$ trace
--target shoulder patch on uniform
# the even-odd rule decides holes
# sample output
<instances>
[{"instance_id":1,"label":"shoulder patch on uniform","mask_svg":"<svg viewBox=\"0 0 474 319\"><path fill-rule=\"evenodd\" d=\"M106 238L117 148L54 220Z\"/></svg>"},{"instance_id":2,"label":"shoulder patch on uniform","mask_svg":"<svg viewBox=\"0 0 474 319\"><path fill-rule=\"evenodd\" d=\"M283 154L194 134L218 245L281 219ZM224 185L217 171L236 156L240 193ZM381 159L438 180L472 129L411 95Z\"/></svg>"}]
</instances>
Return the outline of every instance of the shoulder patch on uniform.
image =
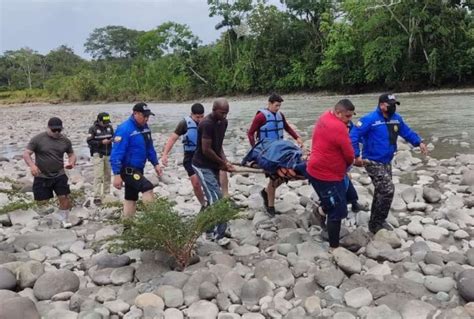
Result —
<instances>
[{"instance_id":1,"label":"shoulder patch on uniform","mask_svg":"<svg viewBox=\"0 0 474 319\"><path fill-rule=\"evenodd\" d=\"M115 143L119 143L122 139L122 137L120 136L115 136L114 141Z\"/></svg>"},{"instance_id":2,"label":"shoulder patch on uniform","mask_svg":"<svg viewBox=\"0 0 474 319\"><path fill-rule=\"evenodd\" d=\"M364 124L360 121L359 121L356 123L356 127L360 127Z\"/></svg>"}]
</instances>

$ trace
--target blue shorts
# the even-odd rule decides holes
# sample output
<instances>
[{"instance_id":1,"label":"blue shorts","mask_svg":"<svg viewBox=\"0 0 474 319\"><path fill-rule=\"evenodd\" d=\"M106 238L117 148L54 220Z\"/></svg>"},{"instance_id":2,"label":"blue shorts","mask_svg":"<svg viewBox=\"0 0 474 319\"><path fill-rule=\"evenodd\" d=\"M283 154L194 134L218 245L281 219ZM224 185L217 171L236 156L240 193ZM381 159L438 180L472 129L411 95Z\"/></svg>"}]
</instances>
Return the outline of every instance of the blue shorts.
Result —
<instances>
[{"instance_id":1,"label":"blue shorts","mask_svg":"<svg viewBox=\"0 0 474 319\"><path fill-rule=\"evenodd\" d=\"M308 174L309 181L318 195L321 202L321 206L326 215L329 221L338 221L346 218L348 213L347 208L347 203L346 196L347 188L346 184L344 180L337 182L332 182L319 180L313 177Z\"/></svg>"},{"instance_id":2,"label":"blue shorts","mask_svg":"<svg viewBox=\"0 0 474 319\"><path fill-rule=\"evenodd\" d=\"M223 197L222 192L220 185L219 178L219 170L215 170L207 168L200 168L193 165L193 168L200 181L201 184L208 203L210 205L217 201Z\"/></svg>"}]
</instances>

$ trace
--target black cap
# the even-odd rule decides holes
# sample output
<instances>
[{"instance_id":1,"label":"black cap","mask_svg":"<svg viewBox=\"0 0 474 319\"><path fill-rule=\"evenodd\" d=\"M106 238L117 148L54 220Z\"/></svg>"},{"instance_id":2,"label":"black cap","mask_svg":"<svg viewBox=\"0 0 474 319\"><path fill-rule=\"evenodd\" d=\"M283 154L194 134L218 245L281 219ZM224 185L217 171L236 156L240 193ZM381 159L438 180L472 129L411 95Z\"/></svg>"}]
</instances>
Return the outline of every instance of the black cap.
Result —
<instances>
[{"instance_id":1,"label":"black cap","mask_svg":"<svg viewBox=\"0 0 474 319\"><path fill-rule=\"evenodd\" d=\"M142 102L138 102L140 103L135 104L133 108L134 113L135 112L139 112L142 113L146 116L153 115L155 115L148 107L146 103Z\"/></svg>"},{"instance_id":2,"label":"black cap","mask_svg":"<svg viewBox=\"0 0 474 319\"><path fill-rule=\"evenodd\" d=\"M97 119L99 121L103 122L104 124L108 124L112 121L110 121L110 116L109 114L105 112L102 112L98 114Z\"/></svg>"},{"instance_id":3,"label":"black cap","mask_svg":"<svg viewBox=\"0 0 474 319\"><path fill-rule=\"evenodd\" d=\"M63 125L61 119L57 117L53 117L49 119L48 123L48 127L51 129L62 129L63 127Z\"/></svg>"},{"instance_id":4,"label":"black cap","mask_svg":"<svg viewBox=\"0 0 474 319\"><path fill-rule=\"evenodd\" d=\"M379 105L380 103L384 103L395 104L400 105L400 102L397 101L395 95L394 95L391 93L385 93L381 95L380 94L379 101Z\"/></svg>"}]
</instances>

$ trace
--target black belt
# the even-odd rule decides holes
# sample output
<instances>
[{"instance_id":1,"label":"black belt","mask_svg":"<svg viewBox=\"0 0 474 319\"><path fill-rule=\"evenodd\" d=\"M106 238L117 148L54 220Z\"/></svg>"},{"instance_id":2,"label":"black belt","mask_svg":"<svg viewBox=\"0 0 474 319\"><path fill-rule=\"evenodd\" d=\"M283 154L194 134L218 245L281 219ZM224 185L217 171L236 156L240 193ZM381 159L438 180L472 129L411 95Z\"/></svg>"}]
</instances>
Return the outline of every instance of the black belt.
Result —
<instances>
[{"instance_id":1,"label":"black belt","mask_svg":"<svg viewBox=\"0 0 474 319\"><path fill-rule=\"evenodd\" d=\"M136 173L138 173L142 174L142 170L137 169L132 167L125 167L124 169L123 167L123 172L127 175L132 175Z\"/></svg>"}]
</instances>

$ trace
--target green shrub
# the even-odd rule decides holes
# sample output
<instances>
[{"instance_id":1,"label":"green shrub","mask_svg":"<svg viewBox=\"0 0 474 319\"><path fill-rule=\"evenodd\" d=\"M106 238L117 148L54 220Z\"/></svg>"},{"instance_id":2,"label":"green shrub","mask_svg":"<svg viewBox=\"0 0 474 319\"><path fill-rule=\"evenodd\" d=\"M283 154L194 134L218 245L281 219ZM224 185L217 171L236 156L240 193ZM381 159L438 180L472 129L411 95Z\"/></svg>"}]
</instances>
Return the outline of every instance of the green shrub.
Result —
<instances>
[{"instance_id":1,"label":"green shrub","mask_svg":"<svg viewBox=\"0 0 474 319\"><path fill-rule=\"evenodd\" d=\"M232 206L231 202L227 200L221 200L193 217L181 217L173 208L172 204L166 199L158 198L153 202L144 206L143 212L139 213L135 218L123 220L125 228L124 232L119 236L113 239L119 239L117 245L126 250L136 249L149 250L162 250L174 257L178 265L183 269L188 265L192 255L192 251L197 240L201 234L219 224L227 222L238 217L238 210Z\"/></svg>"}]
</instances>

